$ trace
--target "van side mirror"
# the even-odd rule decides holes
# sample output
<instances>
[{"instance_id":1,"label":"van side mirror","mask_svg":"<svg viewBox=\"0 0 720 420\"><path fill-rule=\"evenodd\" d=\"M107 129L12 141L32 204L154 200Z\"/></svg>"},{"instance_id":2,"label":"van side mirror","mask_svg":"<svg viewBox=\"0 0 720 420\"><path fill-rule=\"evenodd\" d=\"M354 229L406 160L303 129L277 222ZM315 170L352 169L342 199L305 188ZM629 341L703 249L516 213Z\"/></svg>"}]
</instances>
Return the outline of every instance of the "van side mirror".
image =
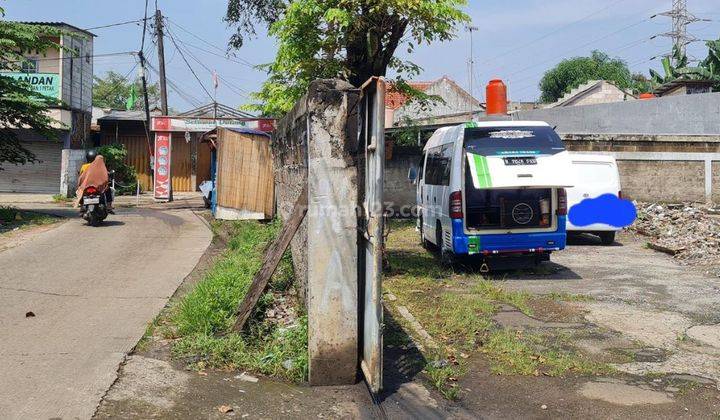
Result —
<instances>
[{"instance_id":1,"label":"van side mirror","mask_svg":"<svg viewBox=\"0 0 720 420\"><path fill-rule=\"evenodd\" d=\"M407 179L412 183L415 184L417 180L418 174L417 168L414 166L413 166L409 168Z\"/></svg>"}]
</instances>

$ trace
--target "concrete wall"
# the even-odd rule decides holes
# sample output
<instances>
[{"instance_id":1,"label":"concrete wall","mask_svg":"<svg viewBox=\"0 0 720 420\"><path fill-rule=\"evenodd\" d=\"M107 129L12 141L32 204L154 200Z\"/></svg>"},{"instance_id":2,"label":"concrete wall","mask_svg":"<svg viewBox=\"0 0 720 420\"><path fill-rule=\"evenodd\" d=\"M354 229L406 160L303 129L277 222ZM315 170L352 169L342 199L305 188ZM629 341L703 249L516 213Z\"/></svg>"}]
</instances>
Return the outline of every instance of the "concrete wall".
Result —
<instances>
[{"instance_id":1,"label":"concrete wall","mask_svg":"<svg viewBox=\"0 0 720 420\"><path fill-rule=\"evenodd\" d=\"M80 168L85 161L85 150L81 149L63 149L61 156L61 168L60 193L65 195L67 197L73 197L75 194L78 182L78 176Z\"/></svg>"},{"instance_id":2,"label":"concrete wall","mask_svg":"<svg viewBox=\"0 0 720 420\"><path fill-rule=\"evenodd\" d=\"M396 148L391 159L385 161L384 195L386 207L391 209L396 216L405 217L411 217L415 214L412 211L416 204L416 187L407 178L409 169L413 166L417 167L421 158L421 150L418 148L404 148L400 150Z\"/></svg>"},{"instance_id":3,"label":"concrete wall","mask_svg":"<svg viewBox=\"0 0 720 420\"><path fill-rule=\"evenodd\" d=\"M521 111L514 115L515 120L541 120L557 127L557 132L565 134L631 134L654 135L720 135L720 93L703 94L657 98L650 100L621 102L617 103L537 110Z\"/></svg>"},{"instance_id":4,"label":"concrete wall","mask_svg":"<svg viewBox=\"0 0 720 420\"><path fill-rule=\"evenodd\" d=\"M279 121L273 145L278 213L285 220L303 186L308 184L308 214L292 245L293 259L301 295L305 296L308 313L309 353L309 380L312 385L350 384L355 382L358 357L358 232L356 209L358 203L357 128L358 90L345 82L333 80L320 80L312 83L308 92L285 118Z\"/></svg>"}]
</instances>

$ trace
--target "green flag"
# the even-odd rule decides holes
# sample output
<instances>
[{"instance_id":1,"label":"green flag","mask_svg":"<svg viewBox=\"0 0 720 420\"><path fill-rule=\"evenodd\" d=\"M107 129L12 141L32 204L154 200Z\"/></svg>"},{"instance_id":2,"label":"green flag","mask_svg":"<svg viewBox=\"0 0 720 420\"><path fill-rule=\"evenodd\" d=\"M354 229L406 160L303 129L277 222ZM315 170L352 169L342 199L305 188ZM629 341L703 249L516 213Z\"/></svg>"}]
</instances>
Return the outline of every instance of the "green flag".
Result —
<instances>
[{"instance_id":1,"label":"green flag","mask_svg":"<svg viewBox=\"0 0 720 420\"><path fill-rule=\"evenodd\" d=\"M136 88L134 82L131 86L130 90L130 94L126 102L126 110L132 110L134 109L137 98Z\"/></svg>"}]
</instances>

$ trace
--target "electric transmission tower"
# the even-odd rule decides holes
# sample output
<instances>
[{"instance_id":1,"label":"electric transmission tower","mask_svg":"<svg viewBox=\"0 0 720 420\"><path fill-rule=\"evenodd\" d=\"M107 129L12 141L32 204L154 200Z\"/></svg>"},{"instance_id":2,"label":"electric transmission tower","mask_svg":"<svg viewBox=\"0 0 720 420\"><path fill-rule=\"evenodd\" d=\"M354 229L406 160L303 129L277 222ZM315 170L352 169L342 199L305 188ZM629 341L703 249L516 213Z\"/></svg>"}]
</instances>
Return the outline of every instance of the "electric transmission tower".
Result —
<instances>
[{"instance_id":1,"label":"electric transmission tower","mask_svg":"<svg viewBox=\"0 0 720 420\"><path fill-rule=\"evenodd\" d=\"M687 4L687 0L673 0L673 10L658 14L672 19L672 30L658 35L659 36L667 37L672 39L674 47L683 55L687 55L687 46L699 40L688 32L688 26L694 23L702 21L709 21L706 19L702 19L695 16L688 11Z\"/></svg>"}]
</instances>

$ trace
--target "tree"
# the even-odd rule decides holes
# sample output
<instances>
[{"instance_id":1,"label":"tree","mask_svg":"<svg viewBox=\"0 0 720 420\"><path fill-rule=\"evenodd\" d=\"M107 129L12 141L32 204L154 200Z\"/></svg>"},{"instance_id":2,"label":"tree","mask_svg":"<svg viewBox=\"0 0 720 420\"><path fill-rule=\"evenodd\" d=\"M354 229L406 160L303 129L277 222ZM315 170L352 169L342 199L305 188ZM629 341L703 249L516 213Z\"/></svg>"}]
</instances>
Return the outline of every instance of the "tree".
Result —
<instances>
[{"instance_id":1,"label":"tree","mask_svg":"<svg viewBox=\"0 0 720 420\"><path fill-rule=\"evenodd\" d=\"M385 76L389 68L395 71L402 77L416 75L421 69L413 63L401 60L394 55L398 47L405 44L408 53L412 53L417 45L453 39L458 24L469 22L469 17L460 9L467 4L467 0L230 0L225 20L237 30L230 40L230 48L241 48L247 36L254 36L257 24L266 26L269 34L279 39L279 49L274 62L261 68L268 71L269 77L255 97L263 103L256 107L267 114L276 115L283 114L302 96L311 81L320 78L341 77L357 87L373 76Z\"/></svg>"},{"instance_id":2,"label":"tree","mask_svg":"<svg viewBox=\"0 0 720 420\"><path fill-rule=\"evenodd\" d=\"M105 108L125 110L127 101L131 93L131 88L134 83L137 94L142 97L142 84L140 80L133 82L128 81L125 77L120 74L113 71L108 71L104 78L95 76L93 83L93 105L98 107ZM160 105L159 85L156 83L147 87L149 103L151 109ZM136 100L133 110L144 110L144 100Z\"/></svg>"},{"instance_id":3,"label":"tree","mask_svg":"<svg viewBox=\"0 0 720 420\"><path fill-rule=\"evenodd\" d=\"M626 63L619 59L612 59L606 53L595 50L590 57L578 57L562 61L554 68L546 72L540 82L541 100L546 103L554 102L573 89L592 80L606 80L612 82L621 89L633 89L632 75Z\"/></svg>"},{"instance_id":4,"label":"tree","mask_svg":"<svg viewBox=\"0 0 720 420\"><path fill-rule=\"evenodd\" d=\"M15 131L16 127L29 127L41 135L48 138L57 138L57 130L51 126L57 122L47 115L48 106L53 105L57 102L34 91L29 84L0 74L0 171L3 163L20 164L32 163L36 161L34 154L22 146ZM34 50L42 51L61 47L48 36L59 36L61 32L55 28L37 25L30 25L5 21L0 21L0 72L7 71L19 71L24 60L22 52ZM0 17L5 17L4 9L0 7Z\"/></svg>"},{"instance_id":5,"label":"tree","mask_svg":"<svg viewBox=\"0 0 720 420\"><path fill-rule=\"evenodd\" d=\"M715 82L714 86L714 90L720 90L720 40L706 42L708 49L708 57L696 66L692 67L688 65L689 61L686 55L678 49L674 47L672 57L664 57L662 61L664 74L661 74L652 69L650 71L652 86L656 88L664 84L678 79L695 80L706 80Z\"/></svg>"}]
</instances>

